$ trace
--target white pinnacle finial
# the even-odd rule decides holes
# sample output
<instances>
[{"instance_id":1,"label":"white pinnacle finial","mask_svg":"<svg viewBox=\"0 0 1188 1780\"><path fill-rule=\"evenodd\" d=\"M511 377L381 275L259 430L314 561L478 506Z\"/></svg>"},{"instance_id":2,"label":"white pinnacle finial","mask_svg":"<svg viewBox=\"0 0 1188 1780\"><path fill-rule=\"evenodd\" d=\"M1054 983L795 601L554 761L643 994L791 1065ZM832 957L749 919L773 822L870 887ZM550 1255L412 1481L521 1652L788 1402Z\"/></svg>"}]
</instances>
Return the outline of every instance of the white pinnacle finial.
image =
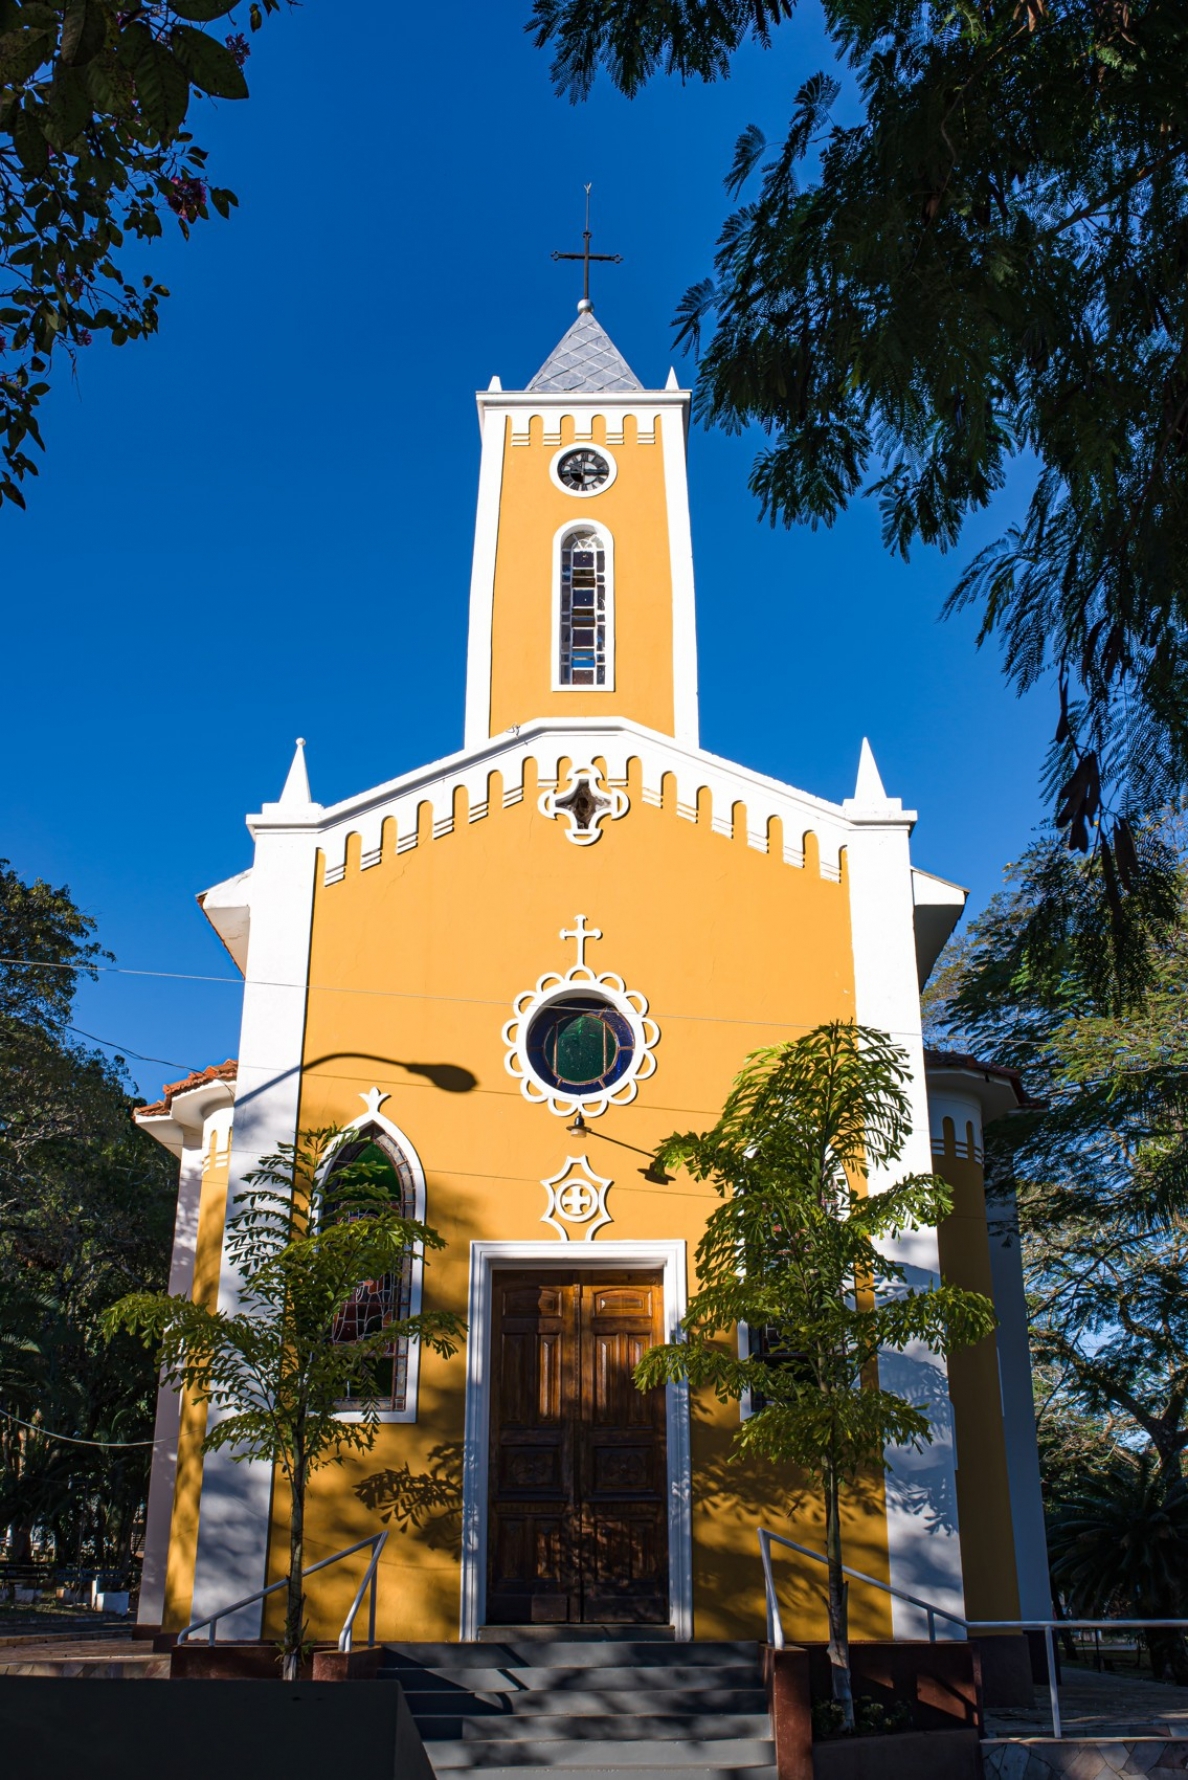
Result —
<instances>
[{"instance_id":1,"label":"white pinnacle finial","mask_svg":"<svg viewBox=\"0 0 1188 1780\"><path fill-rule=\"evenodd\" d=\"M310 787L304 752L305 744L304 738L297 738L294 756L279 801L279 807L308 807L312 802Z\"/></svg>"},{"instance_id":2,"label":"white pinnacle finial","mask_svg":"<svg viewBox=\"0 0 1188 1780\"><path fill-rule=\"evenodd\" d=\"M887 803L887 795L868 739L863 737L853 802L860 805L880 805Z\"/></svg>"},{"instance_id":3,"label":"white pinnacle finial","mask_svg":"<svg viewBox=\"0 0 1188 1780\"><path fill-rule=\"evenodd\" d=\"M679 390L680 386L678 378L674 367L670 367L667 380L664 389L672 391Z\"/></svg>"}]
</instances>

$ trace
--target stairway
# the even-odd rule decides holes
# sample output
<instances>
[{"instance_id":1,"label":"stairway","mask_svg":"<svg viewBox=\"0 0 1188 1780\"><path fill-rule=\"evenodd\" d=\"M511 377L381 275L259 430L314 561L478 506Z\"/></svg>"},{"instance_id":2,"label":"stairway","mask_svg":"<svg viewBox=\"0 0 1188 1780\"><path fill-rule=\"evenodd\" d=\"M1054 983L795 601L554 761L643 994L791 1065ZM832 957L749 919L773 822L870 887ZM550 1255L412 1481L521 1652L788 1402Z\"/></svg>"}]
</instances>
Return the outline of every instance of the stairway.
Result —
<instances>
[{"instance_id":1,"label":"stairway","mask_svg":"<svg viewBox=\"0 0 1188 1780\"><path fill-rule=\"evenodd\" d=\"M618 1627L583 1638L568 1629L506 1628L485 1632L479 1644L389 1644L382 1676L399 1679L437 1776L479 1771L482 1780L504 1780L527 1772L554 1771L568 1780L600 1780L618 1774L642 1780L776 1780L774 1752L756 1644L727 1642L677 1643Z\"/></svg>"}]
</instances>

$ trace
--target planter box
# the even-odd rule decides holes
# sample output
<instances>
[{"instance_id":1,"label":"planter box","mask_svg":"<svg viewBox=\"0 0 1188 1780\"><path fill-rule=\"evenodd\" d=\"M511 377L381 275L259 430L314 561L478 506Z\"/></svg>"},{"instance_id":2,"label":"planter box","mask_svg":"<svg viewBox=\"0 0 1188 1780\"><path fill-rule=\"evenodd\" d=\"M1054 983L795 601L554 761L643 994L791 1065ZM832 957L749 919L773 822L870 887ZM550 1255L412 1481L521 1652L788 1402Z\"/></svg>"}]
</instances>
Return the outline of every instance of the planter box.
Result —
<instances>
[{"instance_id":1,"label":"planter box","mask_svg":"<svg viewBox=\"0 0 1188 1780\"><path fill-rule=\"evenodd\" d=\"M912 1731L832 1740L816 1743L812 1749L813 1780L981 1780L981 1757L977 1730Z\"/></svg>"},{"instance_id":2,"label":"planter box","mask_svg":"<svg viewBox=\"0 0 1188 1780\"><path fill-rule=\"evenodd\" d=\"M195 1642L178 1643L174 1640L169 1646L171 1679L228 1681L281 1680L280 1656L275 1644L262 1641L221 1643ZM383 1646L361 1646L348 1653L339 1651L336 1646L318 1647L312 1651L312 1660L303 1664L302 1679L318 1683L375 1679L383 1659Z\"/></svg>"},{"instance_id":3,"label":"planter box","mask_svg":"<svg viewBox=\"0 0 1188 1780\"><path fill-rule=\"evenodd\" d=\"M854 1697L866 1696L887 1709L905 1704L912 1714L913 1730L879 1735L813 1741L812 1704L831 1699L831 1671L825 1645L808 1645L764 1650L764 1670L775 1737L778 1780L890 1780L893 1763L903 1762L905 1777L931 1775L933 1759L946 1776L978 1775L978 1739L982 1728L979 1651L971 1642L855 1642L849 1647ZM920 1756L924 1744L934 1753Z\"/></svg>"},{"instance_id":4,"label":"planter box","mask_svg":"<svg viewBox=\"0 0 1188 1780\"><path fill-rule=\"evenodd\" d=\"M280 1780L280 1776L334 1775L348 1768L373 1780L435 1780L398 1681L360 1687L312 1682L264 1689L246 1681L136 1688L134 1700L123 1680L92 1680L85 1687L54 1679L7 1677L0 1681L0 1745L13 1774L84 1775L90 1780L134 1780L158 1774L181 1780Z\"/></svg>"},{"instance_id":5,"label":"planter box","mask_svg":"<svg viewBox=\"0 0 1188 1780\"><path fill-rule=\"evenodd\" d=\"M1034 1695L1033 1651L1027 1633L977 1637L971 1640L979 1649L982 1678L982 1703L985 1708L1013 1707L1032 1707ZM1041 1678L1046 1683L1046 1667L1041 1633L1040 1640Z\"/></svg>"}]
</instances>

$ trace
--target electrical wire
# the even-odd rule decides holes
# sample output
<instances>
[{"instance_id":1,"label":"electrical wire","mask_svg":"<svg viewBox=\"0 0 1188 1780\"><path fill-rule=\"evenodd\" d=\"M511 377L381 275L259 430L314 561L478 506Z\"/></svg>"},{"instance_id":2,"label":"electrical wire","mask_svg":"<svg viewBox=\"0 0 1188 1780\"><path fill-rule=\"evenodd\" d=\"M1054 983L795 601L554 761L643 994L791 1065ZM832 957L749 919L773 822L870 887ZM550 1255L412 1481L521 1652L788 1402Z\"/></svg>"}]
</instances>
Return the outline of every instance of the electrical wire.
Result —
<instances>
[{"instance_id":1,"label":"electrical wire","mask_svg":"<svg viewBox=\"0 0 1188 1780\"><path fill-rule=\"evenodd\" d=\"M36 1433L42 1438L76 1445L109 1449L154 1446L158 1444L168 1443L169 1437L139 1441L97 1441L53 1433L35 1424L31 1424L0 1407L0 1416Z\"/></svg>"},{"instance_id":2,"label":"electrical wire","mask_svg":"<svg viewBox=\"0 0 1188 1780\"><path fill-rule=\"evenodd\" d=\"M408 991L237 977L213 976L126 967L63 963L0 957L0 966L97 971L143 978L229 985L244 988L286 989L305 994L336 994L502 1008L510 1006L506 998L447 995L428 991ZM804 1032L817 1029L806 1022L767 1019L756 1016L727 1016L692 1014L654 1008L649 1011L655 1019L719 1026L732 1025ZM919 1037L919 1029L882 1028L892 1036L914 1039Z\"/></svg>"}]
</instances>

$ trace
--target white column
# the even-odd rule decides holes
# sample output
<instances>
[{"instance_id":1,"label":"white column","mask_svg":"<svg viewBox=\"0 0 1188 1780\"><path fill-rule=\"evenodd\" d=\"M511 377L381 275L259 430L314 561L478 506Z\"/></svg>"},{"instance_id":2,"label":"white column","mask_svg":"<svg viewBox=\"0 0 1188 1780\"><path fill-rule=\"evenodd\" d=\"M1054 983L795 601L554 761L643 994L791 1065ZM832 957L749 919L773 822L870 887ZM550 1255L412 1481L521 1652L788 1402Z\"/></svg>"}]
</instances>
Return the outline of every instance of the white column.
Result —
<instances>
[{"instance_id":1,"label":"white column","mask_svg":"<svg viewBox=\"0 0 1188 1780\"><path fill-rule=\"evenodd\" d=\"M227 1210L233 1216L235 1197L260 1158L296 1136L305 1021L319 805L281 801L248 820L257 844L249 891L251 914ZM226 1450L208 1454L204 1462L192 1615L194 1621L264 1587L273 1467L261 1461L234 1461ZM259 1604L220 1624L219 1638L252 1638L260 1636L262 1609ZM224 1246L219 1295L219 1310L233 1314L240 1306L240 1282L230 1267Z\"/></svg>"},{"instance_id":2,"label":"white column","mask_svg":"<svg viewBox=\"0 0 1188 1780\"><path fill-rule=\"evenodd\" d=\"M855 796L842 806L852 825L847 854L858 1022L887 1032L909 1057L912 1131L904 1153L890 1169L870 1172L870 1190L877 1191L910 1173L932 1173L929 1124L915 946L909 839L916 815L885 795L868 743L864 742ZM919 1453L900 1447L888 1447L886 1486L890 1580L892 1585L957 1615L965 1613L957 1514L953 1416L944 1361L921 1343L902 1352L879 1355L880 1383L925 1411L932 1427L932 1442ZM884 1245L886 1254L905 1268L908 1284L923 1289L941 1282L937 1231L921 1230ZM927 1637L925 1614L898 1601L892 1603L893 1634L897 1639ZM937 1636L964 1635L938 1619Z\"/></svg>"},{"instance_id":3,"label":"white column","mask_svg":"<svg viewBox=\"0 0 1188 1780\"><path fill-rule=\"evenodd\" d=\"M1028 1320L1014 1189L987 1197L990 1257L994 1300L999 1321L996 1333L1006 1446L1007 1466L1021 1618L1049 1618L1052 1602L1043 1511L1041 1478L1037 1442Z\"/></svg>"},{"instance_id":4,"label":"white column","mask_svg":"<svg viewBox=\"0 0 1188 1780\"><path fill-rule=\"evenodd\" d=\"M699 699L694 572L688 492L686 440L689 395L683 391L684 401L682 407L666 406L660 416L665 479L672 599L674 702L674 737L688 747L699 747Z\"/></svg>"},{"instance_id":5,"label":"white column","mask_svg":"<svg viewBox=\"0 0 1188 1780\"><path fill-rule=\"evenodd\" d=\"M158 1391L154 1429L154 1442L146 1514L143 1565L137 1618L139 1624L159 1626L163 1618L166 1572L178 1454L181 1396L177 1389L162 1381ZM180 1160L179 1188L168 1289L171 1295L188 1296L192 1293L202 1180L202 1135L199 1129L194 1141L183 1148Z\"/></svg>"},{"instance_id":6,"label":"white column","mask_svg":"<svg viewBox=\"0 0 1188 1780\"><path fill-rule=\"evenodd\" d=\"M464 727L464 746L468 750L482 745L490 736L493 615L494 589L506 427L506 409L487 405L484 396L479 398L482 444L471 583Z\"/></svg>"}]
</instances>

